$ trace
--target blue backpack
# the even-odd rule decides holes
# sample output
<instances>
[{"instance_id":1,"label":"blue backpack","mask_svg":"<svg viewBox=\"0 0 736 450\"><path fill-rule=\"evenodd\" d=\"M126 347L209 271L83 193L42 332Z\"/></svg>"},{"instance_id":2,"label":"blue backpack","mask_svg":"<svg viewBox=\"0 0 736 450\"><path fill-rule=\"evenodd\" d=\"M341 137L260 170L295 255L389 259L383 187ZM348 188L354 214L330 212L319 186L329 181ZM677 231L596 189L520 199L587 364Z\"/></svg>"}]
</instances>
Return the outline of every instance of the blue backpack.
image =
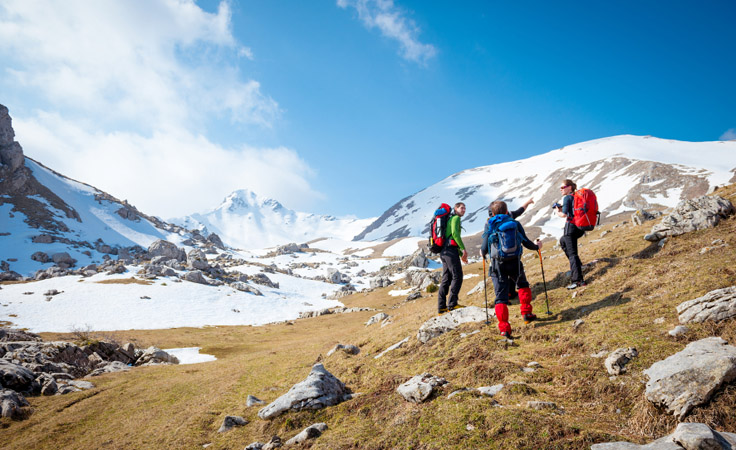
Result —
<instances>
[{"instance_id":1,"label":"blue backpack","mask_svg":"<svg viewBox=\"0 0 736 450\"><path fill-rule=\"evenodd\" d=\"M491 257L500 260L508 260L519 257L522 253L523 248L521 242L521 237L518 231L517 222L508 215L500 214L489 218L488 222L489 226L488 241L488 247L491 253Z\"/></svg>"}]
</instances>

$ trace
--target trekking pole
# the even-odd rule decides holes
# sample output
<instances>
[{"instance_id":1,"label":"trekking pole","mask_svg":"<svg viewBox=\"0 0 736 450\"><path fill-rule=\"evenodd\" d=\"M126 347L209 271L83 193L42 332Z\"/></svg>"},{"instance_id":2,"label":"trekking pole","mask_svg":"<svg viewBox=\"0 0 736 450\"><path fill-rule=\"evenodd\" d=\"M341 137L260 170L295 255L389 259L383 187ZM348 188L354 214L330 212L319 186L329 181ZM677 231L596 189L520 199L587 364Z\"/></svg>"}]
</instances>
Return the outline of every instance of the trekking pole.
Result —
<instances>
[{"instance_id":1,"label":"trekking pole","mask_svg":"<svg viewBox=\"0 0 736 450\"><path fill-rule=\"evenodd\" d=\"M484 286L485 308L487 320L486 321L486 325L490 325L489 315L488 312L487 291L486 270L486 259L484 255L483 257L483 270Z\"/></svg>"},{"instance_id":2,"label":"trekking pole","mask_svg":"<svg viewBox=\"0 0 736 450\"><path fill-rule=\"evenodd\" d=\"M538 253L543 280L545 296L546 301L547 315L551 315L552 314L549 309L549 304L547 292L546 281L544 273L543 265L542 260L541 249L538 249Z\"/></svg>"}]
</instances>

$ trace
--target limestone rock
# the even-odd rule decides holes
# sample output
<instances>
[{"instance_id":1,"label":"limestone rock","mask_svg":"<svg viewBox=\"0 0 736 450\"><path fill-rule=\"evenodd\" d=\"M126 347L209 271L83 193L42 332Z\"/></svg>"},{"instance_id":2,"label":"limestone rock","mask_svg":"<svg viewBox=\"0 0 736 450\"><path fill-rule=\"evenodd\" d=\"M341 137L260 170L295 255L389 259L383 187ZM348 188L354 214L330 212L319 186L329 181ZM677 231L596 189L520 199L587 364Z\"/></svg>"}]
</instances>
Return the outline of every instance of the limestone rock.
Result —
<instances>
[{"instance_id":1,"label":"limestone rock","mask_svg":"<svg viewBox=\"0 0 736 450\"><path fill-rule=\"evenodd\" d=\"M638 356L638 351L634 348L619 348L611 353L605 360L604 364L609 374L614 375L619 375L626 372L626 365L634 358Z\"/></svg>"},{"instance_id":2,"label":"limestone rock","mask_svg":"<svg viewBox=\"0 0 736 450\"><path fill-rule=\"evenodd\" d=\"M22 330L6 328L0 328L0 342L6 341L34 341L36 342L41 341L41 337L37 334Z\"/></svg>"},{"instance_id":3,"label":"limestone rock","mask_svg":"<svg viewBox=\"0 0 736 450\"><path fill-rule=\"evenodd\" d=\"M202 272L198 270L192 270L194 271L187 272L182 278L187 281L200 284L205 284L205 285L209 284L207 280L204 276Z\"/></svg>"},{"instance_id":4,"label":"limestone rock","mask_svg":"<svg viewBox=\"0 0 736 450\"><path fill-rule=\"evenodd\" d=\"M669 236L675 236L694 231L714 227L723 219L735 213L734 206L727 199L717 196L702 196L694 199L681 201L672 213L664 217L660 223L654 226L645 239L655 242Z\"/></svg>"},{"instance_id":5,"label":"limestone rock","mask_svg":"<svg viewBox=\"0 0 736 450\"><path fill-rule=\"evenodd\" d=\"M684 302L677 306L678 318L681 324L690 323L700 323L708 320L719 321L727 319L732 317L736 317L736 286L732 286L721 289L714 290L698 298Z\"/></svg>"},{"instance_id":6,"label":"limestone rock","mask_svg":"<svg viewBox=\"0 0 736 450\"><path fill-rule=\"evenodd\" d=\"M210 265L204 252L200 249L195 248L190 251L187 256L187 263L188 267L198 270L205 271L209 269Z\"/></svg>"},{"instance_id":7,"label":"limestone rock","mask_svg":"<svg viewBox=\"0 0 736 450\"><path fill-rule=\"evenodd\" d=\"M31 259L34 261L40 262L42 263L46 263L50 261L50 256L46 253L41 251L37 251L31 255Z\"/></svg>"},{"instance_id":8,"label":"limestone rock","mask_svg":"<svg viewBox=\"0 0 736 450\"><path fill-rule=\"evenodd\" d=\"M237 281L230 284L231 287L239 291L251 293L257 296L263 296L262 292L256 288L244 282Z\"/></svg>"},{"instance_id":9,"label":"limestone rock","mask_svg":"<svg viewBox=\"0 0 736 450\"><path fill-rule=\"evenodd\" d=\"M391 317L387 314L382 312L371 317L365 324L367 326L373 325L373 324L385 321L389 319Z\"/></svg>"},{"instance_id":10,"label":"limestone rock","mask_svg":"<svg viewBox=\"0 0 736 450\"><path fill-rule=\"evenodd\" d=\"M330 356L340 350L349 355L356 355L360 353L360 348L354 345L338 344L328 352L326 356Z\"/></svg>"},{"instance_id":11,"label":"limestone rock","mask_svg":"<svg viewBox=\"0 0 736 450\"><path fill-rule=\"evenodd\" d=\"M616 442L596 444L591 446L591 450L690 450L731 449L736 447L736 434L732 433L718 432L701 423L680 423L672 434L663 437L645 445L641 445L625 442Z\"/></svg>"},{"instance_id":12,"label":"limestone rock","mask_svg":"<svg viewBox=\"0 0 736 450\"><path fill-rule=\"evenodd\" d=\"M677 337L686 334L689 330L686 326L680 325L678 325L673 329L668 332L669 335L673 337Z\"/></svg>"},{"instance_id":13,"label":"limestone rock","mask_svg":"<svg viewBox=\"0 0 736 450\"><path fill-rule=\"evenodd\" d=\"M0 388L0 416L13 419L19 418L21 411L21 407L28 406L30 405L22 395L14 391Z\"/></svg>"},{"instance_id":14,"label":"limestone rock","mask_svg":"<svg viewBox=\"0 0 736 450\"><path fill-rule=\"evenodd\" d=\"M488 311L482 308L471 306L457 309L439 316L434 317L425 322L419 329L417 337L420 342L425 343L429 342L430 340L455 329L463 323L484 322L487 320L487 315L491 318L495 317L495 312L489 309Z\"/></svg>"},{"instance_id":15,"label":"limestone rock","mask_svg":"<svg viewBox=\"0 0 736 450\"><path fill-rule=\"evenodd\" d=\"M400 266L405 268L412 267L426 268L429 264L429 258L431 255L426 248L427 247L422 246L411 255L408 256L401 261Z\"/></svg>"},{"instance_id":16,"label":"limestone rock","mask_svg":"<svg viewBox=\"0 0 736 450\"><path fill-rule=\"evenodd\" d=\"M478 387L477 390L481 395L492 397L496 395L503 389L505 385L503 384L496 384L498 385L488 386Z\"/></svg>"},{"instance_id":17,"label":"limestone rock","mask_svg":"<svg viewBox=\"0 0 736 450\"><path fill-rule=\"evenodd\" d=\"M179 261L186 261L186 254L184 250L179 248L173 243L163 240L157 240L150 245L147 250L149 257L161 256L165 256L170 259L175 259Z\"/></svg>"},{"instance_id":18,"label":"limestone rock","mask_svg":"<svg viewBox=\"0 0 736 450\"><path fill-rule=\"evenodd\" d=\"M441 272L437 271L411 270L406 272L405 280L410 287L422 290L426 289L429 285L433 283L437 285L440 283L441 277Z\"/></svg>"},{"instance_id":19,"label":"limestone rock","mask_svg":"<svg viewBox=\"0 0 736 450\"><path fill-rule=\"evenodd\" d=\"M327 282L338 284L349 283L351 279L348 275L344 274L333 268L328 268L325 275Z\"/></svg>"},{"instance_id":20,"label":"limestone rock","mask_svg":"<svg viewBox=\"0 0 736 450\"><path fill-rule=\"evenodd\" d=\"M413 377L412 378L398 387L397 392L407 401L415 403L421 403L430 397L435 388L447 384L447 381L443 378L433 376L428 373L424 373Z\"/></svg>"},{"instance_id":21,"label":"limestone rock","mask_svg":"<svg viewBox=\"0 0 736 450\"><path fill-rule=\"evenodd\" d=\"M637 226L635 225L640 225L647 221L653 220L657 218L662 216L662 213L658 211L653 212L649 212L645 210L638 210L631 215L632 225Z\"/></svg>"},{"instance_id":22,"label":"limestone rock","mask_svg":"<svg viewBox=\"0 0 736 450\"><path fill-rule=\"evenodd\" d=\"M306 428L301 432L292 438L286 441L286 446L292 445L301 444L310 439L314 439L322 435L328 428L327 424L323 423L316 423Z\"/></svg>"},{"instance_id":23,"label":"limestone rock","mask_svg":"<svg viewBox=\"0 0 736 450\"><path fill-rule=\"evenodd\" d=\"M728 345L726 341L718 337L711 337L690 343L681 351L661 361L655 363L648 369L643 372L650 379L646 384L645 396L650 402L667 408L667 410L682 419L696 406L707 403L715 391L725 384L729 383L736 378L736 347Z\"/></svg>"},{"instance_id":24,"label":"limestone rock","mask_svg":"<svg viewBox=\"0 0 736 450\"><path fill-rule=\"evenodd\" d=\"M137 360L135 366L162 364L179 364L178 358L156 347L152 346L145 350Z\"/></svg>"},{"instance_id":25,"label":"limestone rock","mask_svg":"<svg viewBox=\"0 0 736 450\"><path fill-rule=\"evenodd\" d=\"M527 401L527 407L530 408L537 410L548 409L557 409L557 405L553 402L537 401Z\"/></svg>"},{"instance_id":26,"label":"limestone rock","mask_svg":"<svg viewBox=\"0 0 736 450\"><path fill-rule=\"evenodd\" d=\"M372 289L386 287L394 283L393 282L389 277L383 276L379 276L381 277L374 278L369 281L369 287Z\"/></svg>"},{"instance_id":27,"label":"limestone rock","mask_svg":"<svg viewBox=\"0 0 736 450\"><path fill-rule=\"evenodd\" d=\"M97 368L87 375L90 377L98 376L106 373L110 373L121 372L130 370L130 366L122 362L118 361L114 361Z\"/></svg>"},{"instance_id":28,"label":"limestone rock","mask_svg":"<svg viewBox=\"0 0 736 450\"><path fill-rule=\"evenodd\" d=\"M51 255L52 260L58 267L66 269L73 266L77 262L66 252L54 253L56 254Z\"/></svg>"},{"instance_id":29,"label":"limestone rock","mask_svg":"<svg viewBox=\"0 0 736 450\"><path fill-rule=\"evenodd\" d=\"M218 430L218 433L222 433L228 431L234 427L239 426L244 426L249 422L242 417L238 416L226 416L221 426Z\"/></svg>"},{"instance_id":30,"label":"limestone rock","mask_svg":"<svg viewBox=\"0 0 736 450\"><path fill-rule=\"evenodd\" d=\"M304 381L296 384L286 393L259 411L258 416L262 419L270 419L290 410L317 409L335 405L349 398L349 393L343 383L323 367L322 363L317 363L312 368L311 372Z\"/></svg>"},{"instance_id":31,"label":"limestone rock","mask_svg":"<svg viewBox=\"0 0 736 450\"><path fill-rule=\"evenodd\" d=\"M380 353L374 357L374 359L378 359L380 358L390 351L403 347L409 340L409 337L407 337L397 343L390 346Z\"/></svg>"},{"instance_id":32,"label":"limestone rock","mask_svg":"<svg viewBox=\"0 0 736 450\"><path fill-rule=\"evenodd\" d=\"M268 276L260 272L250 276L250 280L255 283L264 286L277 289L279 288L279 283L273 282Z\"/></svg>"},{"instance_id":33,"label":"limestone rock","mask_svg":"<svg viewBox=\"0 0 736 450\"><path fill-rule=\"evenodd\" d=\"M252 395L248 395L246 401L246 406L249 407L265 404L265 402Z\"/></svg>"},{"instance_id":34,"label":"limestone rock","mask_svg":"<svg viewBox=\"0 0 736 450\"><path fill-rule=\"evenodd\" d=\"M19 392L30 390L31 385L36 377L32 371L21 365L15 364L5 359L0 359L0 386Z\"/></svg>"}]
</instances>

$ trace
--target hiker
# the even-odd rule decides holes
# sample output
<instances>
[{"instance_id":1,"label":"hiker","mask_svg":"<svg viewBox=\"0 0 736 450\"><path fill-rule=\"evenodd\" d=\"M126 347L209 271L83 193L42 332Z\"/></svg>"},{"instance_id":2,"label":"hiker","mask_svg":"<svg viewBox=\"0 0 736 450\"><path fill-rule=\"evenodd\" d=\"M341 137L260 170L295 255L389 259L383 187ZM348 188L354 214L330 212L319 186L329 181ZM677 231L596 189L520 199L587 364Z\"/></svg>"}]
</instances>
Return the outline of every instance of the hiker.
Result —
<instances>
[{"instance_id":1,"label":"hiker","mask_svg":"<svg viewBox=\"0 0 736 450\"><path fill-rule=\"evenodd\" d=\"M555 206L557 215L566 219L563 235L560 240L560 245L569 260L572 283L566 289L575 289L579 287L587 285L583 278L582 267L581 261L578 255L578 239L586 233L573 223L574 211L574 199L573 195L578 186L570 179L565 179L559 189L563 196L561 205L556 203Z\"/></svg>"},{"instance_id":2,"label":"hiker","mask_svg":"<svg viewBox=\"0 0 736 450\"><path fill-rule=\"evenodd\" d=\"M529 199L519 208L509 213L512 219L515 219L524 213L530 204L534 203L534 199ZM518 287L514 284L509 286L509 299L513 299L518 296L517 291ZM489 217L493 216L489 205Z\"/></svg>"},{"instance_id":3,"label":"hiker","mask_svg":"<svg viewBox=\"0 0 736 450\"><path fill-rule=\"evenodd\" d=\"M461 307L458 303L458 295L462 285L463 279L463 274L461 262L468 264L468 255L461 238L461 219L466 211L465 203L459 202L454 205L454 213L449 219L445 233L446 241L440 253L440 258L443 266L441 282L438 293L438 315ZM449 290L449 299L447 298Z\"/></svg>"},{"instance_id":4,"label":"hiker","mask_svg":"<svg viewBox=\"0 0 736 450\"><path fill-rule=\"evenodd\" d=\"M508 309L509 299L508 292L512 282L519 288L520 311L525 322L528 323L536 319L531 303L532 295L521 260L522 246L535 251L541 249L543 243L539 240L533 242L527 237L521 224L513 219L505 202L501 201L495 201L490 205L491 217L486 224L481 242L481 255L485 258L490 252L491 260L489 274L493 282L495 294L495 310L498 321L498 327L501 335L507 338L511 338L511 327L508 321L509 316Z\"/></svg>"}]
</instances>

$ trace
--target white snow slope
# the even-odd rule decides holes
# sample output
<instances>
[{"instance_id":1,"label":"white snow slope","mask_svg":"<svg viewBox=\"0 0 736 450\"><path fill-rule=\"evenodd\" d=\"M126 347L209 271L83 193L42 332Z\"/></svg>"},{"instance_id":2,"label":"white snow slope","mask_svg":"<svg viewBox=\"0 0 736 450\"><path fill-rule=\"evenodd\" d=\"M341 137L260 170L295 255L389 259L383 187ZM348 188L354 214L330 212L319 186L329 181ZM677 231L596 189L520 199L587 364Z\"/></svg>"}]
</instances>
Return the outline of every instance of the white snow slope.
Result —
<instances>
[{"instance_id":1,"label":"white snow slope","mask_svg":"<svg viewBox=\"0 0 736 450\"><path fill-rule=\"evenodd\" d=\"M355 239L366 241L384 241L407 236L425 236L433 212L442 203L466 202L467 212L463 220L464 234L471 235L482 231L486 220L488 203L503 198L513 210L532 197L537 202L519 219L524 225L540 226L543 234L560 236L565 220L552 215L551 203L559 200L559 183L566 178L574 180L578 186L593 189L597 196L600 210L610 215L626 211L656 206L673 207L682 199L691 197L695 191L706 191L716 185L723 185L733 178L736 165L736 141L686 142L628 135L624 135L584 142L522 160L480 167L459 172L397 203Z\"/></svg>"},{"instance_id":2,"label":"white snow slope","mask_svg":"<svg viewBox=\"0 0 736 450\"><path fill-rule=\"evenodd\" d=\"M214 232L228 245L243 249L253 249L271 247L292 242L302 243L318 238L335 238L343 240L350 240L376 219L359 219L351 217L340 218L294 211L286 208L277 201L269 198L263 198L248 190L237 190L226 197L220 205L211 211L204 213L197 213L181 218L174 218L169 221L189 229L199 229L205 236Z\"/></svg>"},{"instance_id":3,"label":"white snow slope","mask_svg":"<svg viewBox=\"0 0 736 450\"><path fill-rule=\"evenodd\" d=\"M59 175L35 162L29 158L25 158L25 165L33 172L33 176L79 214L79 220L68 218L64 212L55 209L43 198L39 196L32 197L45 204L48 209L54 213L55 219L63 223L69 230L68 232L49 233L80 242L85 241L93 244L98 239L111 246L127 247L137 245L147 248L154 241L160 239L168 240L179 245L185 237L158 228L144 218L137 221L124 219L115 212L121 208L121 204L102 199L95 199L95 195L103 193L90 186ZM29 275L40 269L50 267L53 263L41 263L30 259L30 255L40 250L50 255L59 252L67 252L77 261L77 267L101 262L103 254L87 247L59 242L47 244L33 243L32 239L46 231L30 227L24 222L25 216L21 213L11 211L13 204L5 203L0 206L1 231L9 235L0 235L0 259L11 260L10 269L24 275ZM84 251L89 251L91 255L85 255Z\"/></svg>"}]
</instances>

